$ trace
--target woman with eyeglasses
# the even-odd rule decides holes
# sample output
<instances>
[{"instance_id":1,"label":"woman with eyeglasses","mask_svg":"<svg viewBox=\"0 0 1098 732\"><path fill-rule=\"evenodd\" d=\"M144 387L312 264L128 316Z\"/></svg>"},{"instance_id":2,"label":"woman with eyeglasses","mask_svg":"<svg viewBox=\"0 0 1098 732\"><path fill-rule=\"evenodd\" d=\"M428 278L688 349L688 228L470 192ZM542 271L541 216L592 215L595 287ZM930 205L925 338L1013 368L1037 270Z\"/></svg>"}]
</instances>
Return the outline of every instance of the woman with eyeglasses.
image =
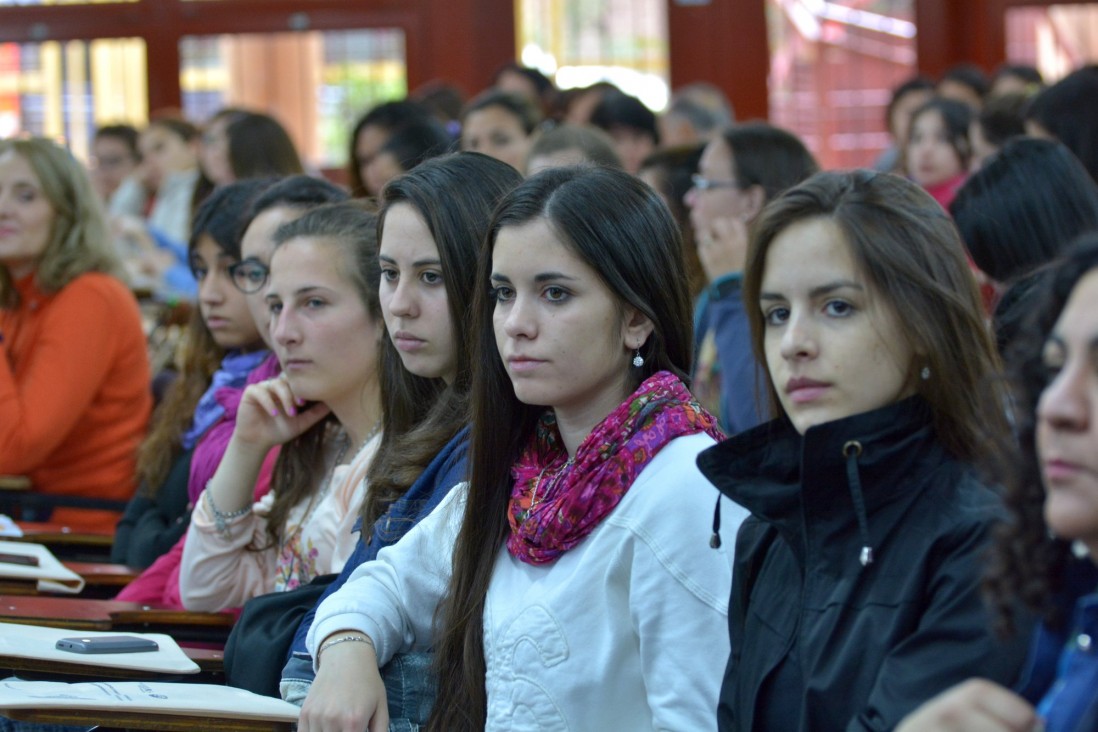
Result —
<instances>
[{"instance_id":1,"label":"woman with eyeglasses","mask_svg":"<svg viewBox=\"0 0 1098 732\"><path fill-rule=\"evenodd\" d=\"M695 344L694 391L701 402L717 416L724 431L731 436L765 421L767 415L761 370L751 351L748 322L741 294L749 226L769 200L816 172L818 165L803 143L791 133L764 123L748 123L729 128L706 145L685 201L690 213L698 255L708 283L695 305Z\"/></svg>"},{"instance_id":2,"label":"woman with eyeglasses","mask_svg":"<svg viewBox=\"0 0 1098 732\"><path fill-rule=\"evenodd\" d=\"M241 225L247 226L241 239L232 248L236 261L227 267L228 276L244 298L268 355L246 377L243 382L224 385L216 390L216 401L223 412L196 444L190 457L186 488L186 514L179 531L185 531L189 523L189 512L219 465L233 433L238 406L245 388L278 375L280 368L277 356L271 349L268 324L269 316L264 295L273 243L272 238L277 227L320 205L348 200L348 194L337 186L309 176L294 176L275 183L246 183L256 188L257 194L253 199L241 200L216 216L228 217L232 211L245 211L243 217L234 219L232 231L226 231L221 238L235 237ZM179 588L179 576L183 545L186 538L185 533L176 543L118 595L119 600L156 603L163 606L183 609ZM255 498L259 498L267 491L277 451L271 452L255 484ZM245 184L230 184L226 190L244 189Z\"/></svg>"},{"instance_id":3,"label":"woman with eyeglasses","mask_svg":"<svg viewBox=\"0 0 1098 732\"><path fill-rule=\"evenodd\" d=\"M150 430L138 454L139 490L118 525L111 555L112 561L143 569L170 550L187 529L191 506L188 490L192 455L200 442L225 413L217 397L219 389L243 385L249 373L267 357L268 352L260 331L247 308L244 295L233 286L228 273L240 257L240 214L265 186L262 182L251 182L218 189L200 208L194 222L189 249L190 266L199 285L199 301L187 329L183 361L178 374L155 413Z\"/></svg>"},{"instance_id":4,"label":"woman with eyeglasses","mask_svg":"<svg viewBox=\"0 0 1098 732\"><path fill-rule=\"evenodd\" d=\"M255 595L293 589L320 575L339 571L354 547L353 525L364 496L364 476L379 442L382 424L378 370L378 348L383 329L377 292L380 276L376 244L376 217L356 204L342 203L317 208L277 228L265 297L270 319L270 337L283 370L280 375L246 388L241 399L232 436L216 472L196 502L180 568L180 592L186 609L215 610L238 606ZM253 487L268 453L280 446L269 494L253 506Z\"/></svg>"}]
</instances>

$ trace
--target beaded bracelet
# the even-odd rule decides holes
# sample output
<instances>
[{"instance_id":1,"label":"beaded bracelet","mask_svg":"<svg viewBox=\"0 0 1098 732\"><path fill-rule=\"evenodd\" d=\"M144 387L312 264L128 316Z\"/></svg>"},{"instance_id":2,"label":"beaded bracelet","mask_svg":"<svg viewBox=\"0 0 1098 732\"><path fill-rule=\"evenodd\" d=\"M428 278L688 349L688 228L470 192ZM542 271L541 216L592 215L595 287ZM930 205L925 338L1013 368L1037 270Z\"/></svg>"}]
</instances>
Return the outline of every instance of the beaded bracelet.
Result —
<instances>
[{"instance_id":1,"label":"beaded bracelet","mask_svg":"<svg viewBox=\"0 0 1098 732\"><path fill-rule=\"evenodd\" d=\"M212 498L208 483L204 494L207 506L213 514L215 526L218 531L227 542L231 537L227 522L245 515L252 511L251 504L239 510L226 513L221 512L216 506Z\"/></svg>"},{"instance_id":2,"label":"beaded bracelet","mask_svg":"<svg viewBox=\"0 0 1098 732\"><path fill-rule=\"evenodd\" d=\"M362 635L347 635L327 640L322 644L317 651L317 668L319 668L322 653L327 649L335 645L346 642L359 642L368 644L372 648L376 648L372 640L368 636Z\"/></svg>"}]
</instances>

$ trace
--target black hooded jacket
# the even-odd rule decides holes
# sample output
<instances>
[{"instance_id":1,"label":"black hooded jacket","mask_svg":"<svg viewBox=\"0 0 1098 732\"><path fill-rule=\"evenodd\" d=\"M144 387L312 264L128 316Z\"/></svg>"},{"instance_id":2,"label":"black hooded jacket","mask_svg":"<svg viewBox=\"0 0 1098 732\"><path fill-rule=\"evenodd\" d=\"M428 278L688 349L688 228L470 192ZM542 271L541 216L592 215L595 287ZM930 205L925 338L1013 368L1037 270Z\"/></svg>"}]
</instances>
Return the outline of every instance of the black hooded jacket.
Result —
<instances>
[{"instance_id":1,"label":"black hooded jacket","mask_svg":"<svg viewBox=\"0 0 1098 732\"><path fill-rule=\"evenodd\" d=\"M915 396L886 408L810 428L802 438L785 418L763 425L701 453L698 467L724 494L752 512L738 533L729 619L732 652L723 680L718 717L720 730L891 730L919 704L952 685L975 675L1011 685L1024 658L1027 627L1010 644L997 641L979 590L992 522L1001 516L999 495L981 483L971 466L950 456L934 436L930 408Z\"/></svg>"}]
</instances>

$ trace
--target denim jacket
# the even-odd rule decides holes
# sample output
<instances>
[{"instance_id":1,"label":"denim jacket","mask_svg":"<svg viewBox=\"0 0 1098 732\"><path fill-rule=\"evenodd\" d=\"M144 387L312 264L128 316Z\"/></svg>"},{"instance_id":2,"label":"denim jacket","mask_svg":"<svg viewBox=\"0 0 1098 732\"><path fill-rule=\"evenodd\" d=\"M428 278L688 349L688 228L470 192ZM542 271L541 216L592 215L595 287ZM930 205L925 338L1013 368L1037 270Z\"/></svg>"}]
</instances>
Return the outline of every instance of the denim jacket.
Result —
<instances>
[{"instance_id":1,"label":"denim jacket","mask_svg":"<svg viewBox=\"0 0 1098 732\"><path fill-rule=\"evenodd\" d=\"M456 434L435 457L403 497L394 503L375 525L368 542L363 541L359 524L360 539L338 578L331 583L317 605L345 584L352 572L361 564L374 559L381 548L395 543L417 523L431 512L453 487L466 480L469 427ZM428 719L435 697L434 681L430 678L431 653L411 653L397 656L381 670L387 693L391 732L413 732ZM314 678L313 661L306 648L305 639L315 615L315 606L304 618L298 628L287 664L283 670L280 691L284 699L298 705L302 705Z\"/></svg>"},{"instance_id":2,"label":"denim jacket","mask_svg":"<svg viewBox=\"0 0 1098 732\"><path fill-rule=\"evenodd\" d=\"M1098 590L1098 567L1086 559L1073 561L1066 572L1065 585L1061 605L1074 608L1071 625L1055 630L1042 623L1035 633L1022 682L1017 689L1022 696L1036 705L1039 716L1043 719L1045 732L1098 732Z\"/></svg>"}]
</instances>

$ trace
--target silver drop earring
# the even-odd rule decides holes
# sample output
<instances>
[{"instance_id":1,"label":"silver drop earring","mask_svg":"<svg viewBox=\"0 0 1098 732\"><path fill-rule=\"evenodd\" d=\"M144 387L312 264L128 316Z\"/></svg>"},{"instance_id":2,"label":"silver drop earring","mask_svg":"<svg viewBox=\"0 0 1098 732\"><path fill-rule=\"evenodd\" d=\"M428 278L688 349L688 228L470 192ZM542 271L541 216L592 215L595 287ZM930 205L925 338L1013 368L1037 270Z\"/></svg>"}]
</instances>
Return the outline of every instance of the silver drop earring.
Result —
<instances>
[{"instance_id":1,"label":"silver drop earring","mask_svg":"<svg viewBox=\"0 0 1098 732\"><path fill-rule=\"evenodd\" d=\"M920 376L923 381L929 380L931 376L931 370L929 366L924 366L920 372Z\"/></svg>"},{"instance_id":2,"label":"silver drop earring","mask_svg":"<svg viewBox=\"0 0 1098 732\"><path fill-rule=\"evenodd\" d=\"M642 367L644 365L645 359L639 354L639 347L635 350L635 354L632 360L633 367L638 368Z\"/></svg>"}]
</instances>

